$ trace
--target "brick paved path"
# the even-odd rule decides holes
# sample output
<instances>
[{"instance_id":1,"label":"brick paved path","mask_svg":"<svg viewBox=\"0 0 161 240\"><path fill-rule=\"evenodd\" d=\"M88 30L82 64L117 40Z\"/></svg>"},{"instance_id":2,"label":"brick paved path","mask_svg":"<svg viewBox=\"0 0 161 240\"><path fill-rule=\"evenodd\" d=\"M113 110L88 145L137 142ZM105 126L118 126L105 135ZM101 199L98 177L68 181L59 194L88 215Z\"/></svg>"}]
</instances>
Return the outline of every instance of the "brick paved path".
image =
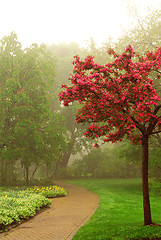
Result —
<instances>
[{"instance_id":1,"label":"brick paved path","mask_svg":"<svg viewBox=\"0 0 161 240\"><path fill-rule=\"evenodd\" d=\"M5 233L0 234L0 239L3 240L71 240L81 226L85 224L93 214L97 208L99 203L99 197L95 194L81 187L74 185L60 182L56 183L64 187L68 191L68 195L66 197L53 199L52 202L51 208L50 208L34 217L28 221L23 223L17 227L10 230L5 236Z\"/></svg>"}]
</instances>

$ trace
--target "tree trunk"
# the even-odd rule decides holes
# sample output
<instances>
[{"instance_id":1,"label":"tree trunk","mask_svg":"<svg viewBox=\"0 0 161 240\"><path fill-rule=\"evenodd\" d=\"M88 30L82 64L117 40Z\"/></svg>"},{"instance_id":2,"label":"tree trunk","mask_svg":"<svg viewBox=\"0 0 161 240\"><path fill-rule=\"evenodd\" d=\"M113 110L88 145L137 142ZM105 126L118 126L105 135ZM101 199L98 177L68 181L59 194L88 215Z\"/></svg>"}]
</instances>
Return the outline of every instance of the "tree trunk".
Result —
<instances>
[{"instance_id":1,"label":"tree trunk","mask_svg":"<svg viewBox=\"0 0 161 240\"><path fill-rule=\"evenodd\" d=\"M46 164L46 168L47 166L46 171L46 176L48 180L49 177L49 164Z\"/></svg>"},{"instance_id":2,"label":"tree trunk","mask_svg":"<svg viewBox=\"0 0 161 240\"><path fill-rule=\"evenodd\" d=\"M60 163L59 164L60 168L64 168L67 167L69 161L72 151L71 146L64 154L62 159Z\"/></svg>"},{"instance_id":3,"label":"tree trunk","mask_svg":"<svg viewBox=\"0 0 161 240\"><path fill-rule=\"evenodd\" d=\"M26 184L28 187L29 183L29 167L25 167L26 177Z\"/></svg>"},{"instance_id":4,"label":"tree trunk","mask_svg":"<svg viewBox=\"0 0 161 240\"><path fill-rule=\"evenodd\" d=\"M5 186L6 184L6 174L7 170L6 166L6 162L3 158L1 161L1 182L2 186Z\"/></svg>"},{"instance_id":5,"label":"tree trunk","mask_svg":"<svg viewBox=\"0 0 161 240\"><path fill-rule=\"evenodd\" d=\"M10 180L13 182L11 183L16 183L16 179L15 168L15 163L11 162L11 164L10 169L11 167Z\"/></svg>"},{"instance_id":6,"label":"tree trunk","mask_svg":"<svg viewBox=\"0 0 161 240\"><path fill-rule=\"evenodd\" d=\"M143 136L142 145L142 181L143 195L143 199L144 217L144 225L148 225L152 224L151 215L150 205L149 194L148 176L148 157L149 159L148 152L148 136Z\"/></svg>"},{"instance_id":7,"label":"tree trunk","mask_svg":"<svg viewBox=\"0 0 161 240\"><path fill-rule=\"evenodd\" d=\"M36 166L32 174L31 180L32 179L34 179L34 176L39 167L37 164Z\"/></svg>"},{"instance_id":8,"label":"tree trunk","mask_svg":"<svg viewBox=\"0 0 161 240\"><path fill-rule=\"evenodd\" d=\"M75 129L73 129L72 133L71 131L70 142L68 148L64 153L62 158L60 162L59 161L58 171L60 168L64 168L67 167L70 157L72 153L72 151L74 147L75 143L76 135Z\"/></svg>"},{"instance_id":9,"label":"tree trunk","mask_svg":"<svg viewBox=\"0 0 161 240\"><path fill-rule=\"evenodd\" d=\"M1 163L1 182L2 186L3 186L5 182L4 171L4 160L2 158Z\"/></svg>"}]
</instances>

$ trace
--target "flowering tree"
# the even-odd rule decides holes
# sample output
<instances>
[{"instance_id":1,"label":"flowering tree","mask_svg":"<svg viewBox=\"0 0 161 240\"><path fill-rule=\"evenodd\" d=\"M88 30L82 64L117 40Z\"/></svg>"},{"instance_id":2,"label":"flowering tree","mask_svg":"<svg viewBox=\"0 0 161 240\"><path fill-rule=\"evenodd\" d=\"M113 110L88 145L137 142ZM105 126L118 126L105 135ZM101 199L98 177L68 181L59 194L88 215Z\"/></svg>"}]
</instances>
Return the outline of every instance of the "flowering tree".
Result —
<instances>
[{"instance_id":1,"label":"flowering tree","mask_svg":"<svg viewBox=\"0 0 161 240\"><path fill-rule=\"evenodd\" d=\"M109 49L108 53L114 56L113 62L105 65L101 65L95 62L93 57L89 56L83 61L77 56L75 57L73 74L70 78L72 86L61 85L66 89L59 94L59 100L63 102L65 107L75 100L79 102L82 106L78 111L76 118L76 123L89 122L90 125L85 134L86 137L94 138L103 137L103 142L114 142L123 140L125 136L135 144L142 143L142 176L143 196L144 218L144 225L148 225L152 224L149 196L148 181L148 141L151 135L161 132L161 114L159 114L161 107L160 99L154 87L153 80L151 76L154 72L157 80L159 81L161 72L159 71L161 67L161 48L157 48L156 52L149 52L144 56L141 57L133 51L132 46L128 46L121 55L117 55L113 49ZM98 148L98 143L94 145Z\"/></svg>"}]
</instances>

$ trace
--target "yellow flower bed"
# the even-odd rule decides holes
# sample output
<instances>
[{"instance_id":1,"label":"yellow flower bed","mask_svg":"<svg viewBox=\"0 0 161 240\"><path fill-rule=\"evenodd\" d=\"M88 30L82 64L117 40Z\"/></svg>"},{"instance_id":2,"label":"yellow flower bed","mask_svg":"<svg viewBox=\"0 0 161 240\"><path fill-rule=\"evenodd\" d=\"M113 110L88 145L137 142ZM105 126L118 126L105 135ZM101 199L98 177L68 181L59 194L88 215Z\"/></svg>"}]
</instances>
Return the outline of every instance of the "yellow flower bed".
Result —
<instances>
[{"instance_id":1,"label":"yellow flower bed","mask_svg":"<svg viewBox=\"0 0 161 240\"><path fill-rule=\"evenodd\" d=\"M64 188L59 186L53 185L55 186L47 186L41 187L36 186L33 188L29 188L27 189L28 191L36 193L41 194L46 197L48 198L61 197L66 195L67 193L64 189Z\"/></svg>"}]
</instances>

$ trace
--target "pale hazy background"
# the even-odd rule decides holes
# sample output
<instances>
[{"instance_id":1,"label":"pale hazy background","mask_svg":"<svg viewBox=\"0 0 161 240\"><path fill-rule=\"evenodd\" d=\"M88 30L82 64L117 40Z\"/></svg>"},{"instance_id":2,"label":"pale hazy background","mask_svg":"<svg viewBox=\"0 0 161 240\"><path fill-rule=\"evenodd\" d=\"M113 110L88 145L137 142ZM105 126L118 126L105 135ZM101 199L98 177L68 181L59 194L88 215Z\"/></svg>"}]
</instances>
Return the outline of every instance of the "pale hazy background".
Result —
<instances>
[{"instance_id":1,"label":"pale hazy background","mask_svg":"<svg viewBox=\"0 0 161 240\"><path fill-rule=\"evenodd\" d=\"M81 46L86 44L87 40L91 37L99 44L106 41L110 37L115 39L126 31L135 21L129 10L128 6L135 4L139 15L145 17L149 8L156 8L161 5L161 0L83 0L79 1L75 0L0 0L0 6L1 10L0 17L0 39L5 35L9 35L14 30L18 36L19 41L26 47L35 42L39 44L44 43L48 44L64 42L68 43L73 41L78 42Z\"/></svg>"}]
</instances>

